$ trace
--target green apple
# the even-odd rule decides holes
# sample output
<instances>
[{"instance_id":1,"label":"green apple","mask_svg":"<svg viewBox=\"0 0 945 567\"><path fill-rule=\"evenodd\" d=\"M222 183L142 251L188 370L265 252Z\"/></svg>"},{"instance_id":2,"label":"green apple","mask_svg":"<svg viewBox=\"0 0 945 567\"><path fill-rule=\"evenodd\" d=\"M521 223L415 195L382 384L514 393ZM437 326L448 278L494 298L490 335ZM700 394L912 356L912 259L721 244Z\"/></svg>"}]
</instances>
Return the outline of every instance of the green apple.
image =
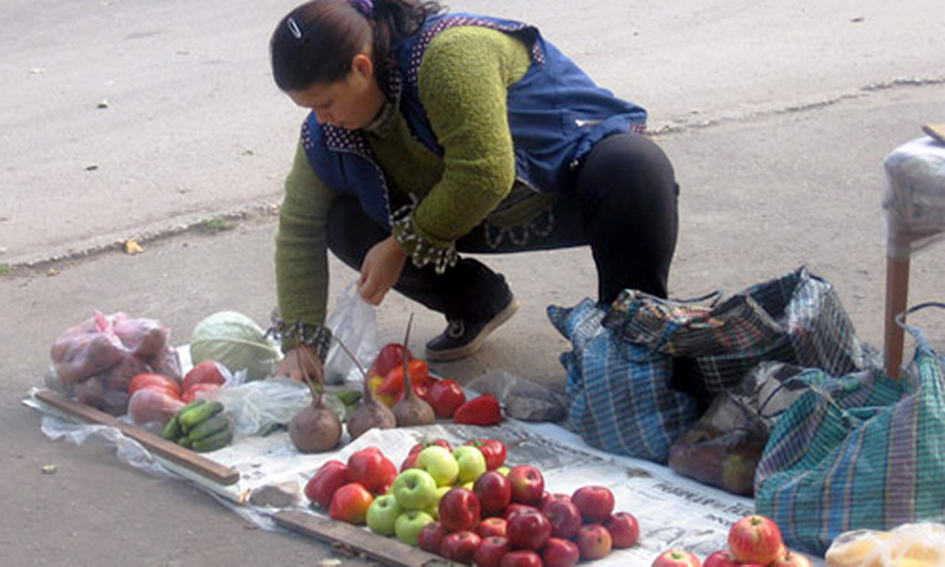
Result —
<instances>
[{"instance_id":1,"label":"green apple","mask_svg":"<svg viewBox=\"0 0 945 567\"><path fill-rule=\"evenodd\" d=\"M368 509L366 516L366 520L368 527L374 532L386 536L390 536L395 534L395 523L397 519L401 514L403 510L397 502L395 496L391 494L385 494L375 498Z\"/></svg>"},{"instance_id":2,"label":"green apple","mask_svg":"<svg viewBox=\"0 0 945 567\"><path fill-rule=\"evenodd\" d=\"M474 487L474 481L468 481L468 482L461 484L462 488L464 488L468 490L473 491Z\"/></svg>"},{"instance_id":3,"label":"green apple","mask_svg":"<svg viewBox=\"0 0 945 567\"><path fill-rule=\"evenodd\" d=\"M459 473L459 466L455 459L448 449L437 445L433 445L422 450L417 457L417 466L431 475L439 486L445 486L452 485L456 480Z\"/></svg>"},{"instance_id":4,"label":"green apple","mask_svg":"<svg viewBox=\"0 0 945 567\"><path fill-rule=\"evenodd\" d=\"M418 541L418 537L424 526L435 521L427 512L416 510L412 510L403 513L396 519L395 526L395 532L398 539L407 544L416 546Z\"/></svg>"},{"instance_id":5,"label":"green apple","mask_svg":"<svg viewBox=\"0 0 945 567\"><path fill-rule=\"evenodd\" d=\"M419 469L408 469L396 477L390 489L402 510L422 510L427 508L435 502L437 497L437 484L433 477L426 471Z\"/></svg>"},{"instance_id":6,"label":"green apple","mask_svg":"<svg viewBox=\"0 0 945 567\"><path fill-rule=\"evenodd\" d=\"M487 470L485 458L480 450L473 446L464 445L454 449L453 454L459 468L457 483L461 485L471 481L474 481Z\"/></svg>"},{"instance_id":7,"label":"green apple","mask_svg":"<svg viewBox=\"0 0 945 567\"><path fill-rule=\"evenodd\" d=\"M510 468L506 466L501 466L496 469L496 471L505 476L509 476L508 475L510 471Z\"/></svg>"},{"instance_id":8,"label":"green apple","mask_svg":"<svg viewBox=\"0 0 945 567\"><path fill-rule=\"evenodd\" d=\"M435 520L439 520L439 503L443 496L453 488L452 486L442 486L437 488L437 492L436 501L428 508L425 511L432 516Z\"/></svg>"}]
</instances>

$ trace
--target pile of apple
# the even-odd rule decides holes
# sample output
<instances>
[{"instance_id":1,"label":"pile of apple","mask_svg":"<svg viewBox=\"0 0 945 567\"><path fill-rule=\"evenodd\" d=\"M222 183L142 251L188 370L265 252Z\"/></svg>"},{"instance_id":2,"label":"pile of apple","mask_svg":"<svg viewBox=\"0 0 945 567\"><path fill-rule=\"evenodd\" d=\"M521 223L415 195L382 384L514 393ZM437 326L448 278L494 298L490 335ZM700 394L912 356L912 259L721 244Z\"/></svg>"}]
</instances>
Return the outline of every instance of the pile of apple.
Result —
<instances>
[{"instance_id":1,"label":"pile of apple","mask_svg":"<svg viewBox=\"0 0 945 567\"><path fill-rule=\"evenodd\" d=\"M779 528L775 522L763 516L753 515L742 518L731 527L728 536L728 549L716 551L708 556L703 564L694 553L679 549L669 550L659 555L653 563L652 567L813 567L811 560L803 554L788 549L784 542Z\"/></svg>"},{"instance_id":2,"label":"pile of apple","mask_svg":"<svg viewBox=\"0 0 945 567\"><path fill-rule=\"evenodd\" d=\"M569 567L581 560L602 558L613 549L634 546L639 538L639 526L634 516L626 512L614 513L614 496L607 487L583 486L570 495L548 493L541 471L530 465L505 466L506 448L499 440L476 439L453 449L445 439L415 444L402 464L399 474L393 462L374 446L352 454L346 464L332 459L319 468L304 489L312 504L327 509L331 518L367 527L371 530L452 560L487 567Z\"/></svg>"}]
</instances>

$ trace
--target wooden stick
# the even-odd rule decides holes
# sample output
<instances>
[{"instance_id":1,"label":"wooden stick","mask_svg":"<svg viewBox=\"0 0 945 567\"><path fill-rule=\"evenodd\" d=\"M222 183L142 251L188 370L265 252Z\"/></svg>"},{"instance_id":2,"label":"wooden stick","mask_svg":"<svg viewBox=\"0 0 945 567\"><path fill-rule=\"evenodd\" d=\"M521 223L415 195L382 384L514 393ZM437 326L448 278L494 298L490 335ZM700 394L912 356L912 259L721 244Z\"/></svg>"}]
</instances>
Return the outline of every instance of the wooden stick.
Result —
<instances>
[{"instance_id":1,"label":"wooden stick","mask_svg":"<svg viewBox=\"0 0 945 567\"><path fill-rule=\"evenodd\" d=\"M888 376L898 379L903 358L904 338L904 331L895 321L896 316L906 310L908 295L910 260L907 256L905 260L888 257L886 271L885 328L884 351L885 369Z\"/></svg>"},{"instance_id":2,"label":"wooden stick","mask_svg":"<svg viewBox=\"0 0 945 567\"><path fill-rule=\"evenodd\" d=\"M221 485L228 486L237 483L240 477L239 472L233 468L224 466L183 447L134 425L119 421L116 417L89 406L73 401L58 393L50 390L41 390L35 394L36 398L49 405L85 422L115 427L127 436L135 440L154 453Z\"/></svg>"},{"instance_id":3,"label":"wooden stick","mask_svg":"<svg viewBox=\"0 0 945 567\"><path fill-rule=\"evenodd\" d=\"M350 524L321 517L314 514L296 510L285 510L275 514L274 519L279 525L321 541L362 553L383 564L398 567L418 567L453 564L443 558L387 537L382 537Z\"/></svg>"}]
</instances>

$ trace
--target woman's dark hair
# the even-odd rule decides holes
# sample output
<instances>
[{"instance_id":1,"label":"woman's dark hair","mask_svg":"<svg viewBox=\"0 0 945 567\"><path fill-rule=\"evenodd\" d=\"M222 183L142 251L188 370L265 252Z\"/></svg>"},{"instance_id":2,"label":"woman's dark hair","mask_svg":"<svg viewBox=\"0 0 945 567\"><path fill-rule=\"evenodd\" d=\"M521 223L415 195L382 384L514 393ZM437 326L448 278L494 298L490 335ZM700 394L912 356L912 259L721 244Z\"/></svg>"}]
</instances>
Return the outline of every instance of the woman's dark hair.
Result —
<instances>
[{"instance_id":1,"label":"woman's dark hair","mask_svg":"<svg viewBox=\"0 0 945 567\"><path fill-rule=\"evenodd\" d=\"M314 84L334 82L343 78L350 72L352 58L362 50L368 39L372 38L372 59L381 89L386 88L389 70L393 64L391 50L403 39L417 32L427 17L445 10L437 1L394 0L312 0L295 8L279 22L271 38L270 51L273 76L278 87L284 91L303 90Z\"/></svg>"}]
</instances>

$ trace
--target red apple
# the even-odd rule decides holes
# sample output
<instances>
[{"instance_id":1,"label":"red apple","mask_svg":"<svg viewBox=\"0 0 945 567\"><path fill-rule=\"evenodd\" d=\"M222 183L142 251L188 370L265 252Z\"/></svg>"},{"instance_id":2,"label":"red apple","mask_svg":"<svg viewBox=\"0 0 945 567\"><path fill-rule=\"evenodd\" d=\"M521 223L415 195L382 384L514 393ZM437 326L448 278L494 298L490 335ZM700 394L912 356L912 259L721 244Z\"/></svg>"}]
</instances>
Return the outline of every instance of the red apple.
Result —
<instances>
[{"instance_id":1,"label":"red apple","mask_svg":"<svg viewBox=\"0 0 945 567\"><path fill-rule=\"evenodd\" d=\"M507 537L511 545L516 548L530 549L535 550L539 549L551 535L551 524L546 516L536 510L524 510L515 514L508 520Z\"/></svg>"},{"instance_id":2,"label":"red apple","mask_svg":"<svg viewBox=\"0 0 945 567\"><path fill-rule=\"evenodd\" d=\"M508 541L505 537L495 536L490 536L482 539L478 548L473 557L473 562L479 567L499 567L503 556L511 551L511 547Z\"/></svg>"},{"instance_id":3,"label":"red apple","mask_svg":"<svg viewBox=\"0 0 945 567\"><path fill-rule=\"evenodd\" d=\"M533 505L537 505L541 500L544 490L544 481L543 477L538 469L529 465L519 465L511 468L508 474L508 478L511 484L512 502Z\"/></svg>"},{"instance_id":4,"label":"red apple","mask_svg":"<svg viewBox=\"0 0 945 567\"><path fill-rule=\"evenodd\" d=\"M332 519L344 521L352 524L359 525L365 524L366 514L368 509L373 501L373 496L364 486L358 483L349 483L337 489L332 497L329 509L329 514Z\"/></svg>"},{"instance_id":5,"label":"red apple","mask_svg":"<svg viewBox=\"0 0 945 567\"><path fill-rule=\"evenodd\" d=\"M348 477L351 482L359 482L367 489L374 494L385 494L398 473L396 466L376 447L369 447L352 454L347 461Z\"/></svg>"},{"instance_id":6,"label":"red apple","mask_svg":"<svg viewBox=\"0 0 945 567\"><path fill-rule=\"evenodd\" d=\"M465 488L455 487L444 494L440 500L438 507L439 520L449 532L471 531L480 521L480 503L475 493Z\"/></svg>"},{"instance_id":7,"label":"red apple","mask_svg":"<svg viewBox=\"0 0 945 567\"><path fill-rule=\"evenodd\" d=\"M484 473L474 482L473 490L479 499L483 515L495 515L502 514L511 501L512 493L511 481L504 475L493 470Z\"/></svg>"},{"instance_id":8,"label":"red apple","mask_svg":"<svg viewBox=\"0 0 945 567\"><path fill-rule=\"evenodd\" d=\"M580 551L578 547L574 542L567 539L552 537L547 540L541 551L544 567L571 567L580 560Z\"/></svg>"},{"instance_id":9,"label":"red apple","mask_svg":"<svg viewBox=\"0 0 945 567\"><path fill-rule=\"evenodd\" d=\"M701 563L697 556L690 552L678 549L671 549L660 554L652 564L652 567L702 567Z\"/></svg>"},{"instance_id":10,"label":"red apple","mask_svg":"<svg viewBox=\"0 0 945 567\"><path fill-rule=\"evenodd\" d=\"M705 560L702 567L740 567L740 565L728 550L719 550L709 555Z\"/></svg>"},{"instance_id":11,"label":"red apple","mask_svg":"<svg viewBox=\"0 0 945 567\"><path fill-rule=\"evenodd\" d=\"M637 520L632 514L625 512L618 512L608 517L604 522L604 526L611 533L614 548L626 548L631 547L636 544L639 538L639 525Z\"/></svg>"},{"instance_id":12,"label":"red apple","mask_svg":"<svg viewBox=\"0 0 945 567\"><path fill-rule=\"evenodd\" d=\"M607 517L611 515L614 509L614 498L612 492L604 486L585 486L576 490L572 495L571 499L581 513L584 523L602 523Z\"/></svg>"},{"instance_id":13,"label":"red apple","mask_svg":"<svg viewBox=\"0 0 945 567\"><path fill-rule=\"evenodd\" d=\"M770 567L813 567L813 562L808 557L801 553L794 551L787 551L786 553L767 566Z\"/></svg>"},{"instance_id":14,"label":"red apple","mask_svg":"<svg viewBox=\"0 0 945 567\"><path fill-rule=\"evenodd\" d=\"M418 546L419 548L432 553L439 553L443 539L448 533L440 522L432 522L424 526L421 530L418 536Z\"/></svg>"},{"instance_id":15,"label":"red apple","mask_svg":"<svg viewBox=\"0 0 945 567\"><path fill-rule=\"evenodd\" d=\"M312 503L324 508L328 508L331 502L332 497L336 490L342 486L348 483L346 465L337 460L330 460L323 464L306 484L305 489L305 495Z\"/></svg>"},{"instance_id":16,"label":"red apple","mask_svg":"<svg viewBox=\"0 0 945 567\"><path fill-rule=\"evenodd\" d=\"M417 464L417 460L420 452L409 454L407 458L403 461L400 468L400 473L411 468L419 468Z\"/></svg>"},{"instance_id":17,"label":"red apple","mask_svg":"<svg viewBox=\"0 0 945 567\"><path fill-rule=\"evenodd\" d=\"M582 517L579 510L573 503L568 500L562 499L552 499L542 507L542 513L546 515L552 527L552 537L571 539L577 535L582 524Z\"/></svg>"},{"instance_id":18,"label":"red apple","mask_svg":"<svg viewBox=\"0 0 945 567\"><path fill-rule=\"evenodd\" d=\"M728 547L735 559L741 563L755 563L766 565L777 559L783 546L783 542L780 530L775 522L763 516L754 515L741 518L731 527L728 537Z\"/></svg>"},{"instance_id":19,"label":"red apple","mask_svg":"<svg viewBox=\"0 0 945 567\"><path fill-rule=\"evenodd\" d=\"M475 531L483 538L495 536L505 538L507 535L507 522L504 518L498 517L492 517L481 520Z\"/></svg>"},{"instance_id":20,"label":"red apple","mask_svg":"<svg viewBox=\"0 0 945 567\"><path fill-rule=\"evenodd\" d=\"M441 543L440 554L444 557L451 560L467 563L471 562L481 542L481 537L470 531L457 531L459 532L449 534L444 537Z\"/></svg>"},{"instance_id":21,"label":"red apple","mask_svg":"<svg viewBox=\"0 0 945 567\"><path fill-rule=\"evenodd\" d=\"M586 524L580 528L576 541L579 548L581 559L596 559L604 557L609 554L612 549L612 539L610 534L604 526L600 524Z\"/></svg>"},{"instance_id":22,"label":"red apple","mask_svg":"<svg viewBox=\"0 0 945 567\"><path fill-rule=\"evenodd\" d=\"M504 555L500 563L500 567L542 567L543 563L542 558L536 552L529 550L516 550Z\"/></svg>"},{"instance_id":23,"label":"red apple","mask_svg":"<svg viewBox=\"0 0 945 567\"><path fill-rule=\"evenodd\" d=\"M507 507L503 516L506 521L509 521L516 514L522 511L530 510L539 511L536 507L527 505L521 504L512 503Z\"/></svg>"}]
</instances>

